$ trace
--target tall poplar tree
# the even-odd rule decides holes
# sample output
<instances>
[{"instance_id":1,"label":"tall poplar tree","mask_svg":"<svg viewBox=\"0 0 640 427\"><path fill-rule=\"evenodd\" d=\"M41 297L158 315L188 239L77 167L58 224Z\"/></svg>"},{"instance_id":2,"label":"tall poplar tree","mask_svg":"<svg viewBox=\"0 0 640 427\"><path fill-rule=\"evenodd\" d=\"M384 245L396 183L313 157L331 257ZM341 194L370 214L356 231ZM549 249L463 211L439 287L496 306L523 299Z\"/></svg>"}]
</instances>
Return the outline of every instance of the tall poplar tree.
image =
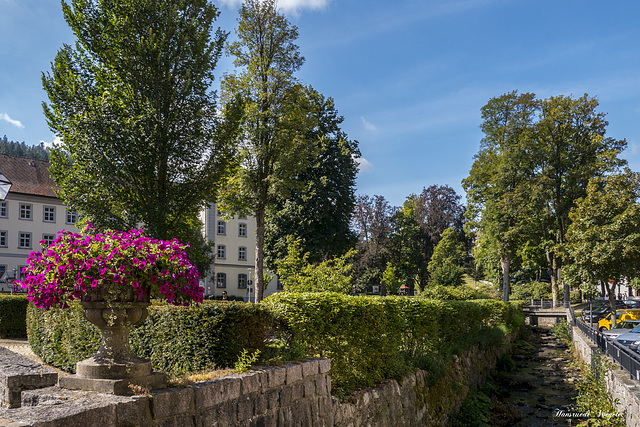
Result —
<instances>
[{"instance_id":1,"label":"tall poplar tree","mask_svg":"<svg viewBox=\"0 0 640 427\"><path fill-rule=\"evenodd\" d=\"M222 82L223 98L225 102L232 103L239 98L244 104L244 112L239 141L238 167L220 201L223 209L228 213L251 214L256 218L255 284L256 303L264 298L264 248L265 222L267 211L299 184L296 180L297 174L305 168L315 153L315 144L307 138L307 132L318 124L313 114L309 94L310 89L300 85L294 75L302 65L304 61L295 42L298 37L298 30L278 11L275 0L246 0L240 10L237 32L238 40L228 45L228 53L235 58L234 63L238 70L235 74L225 76Z\"/></svg>"},{"instance_id":2,"label":"tall poplar tree","mask_svg":"<svg viewBox=\"0 0 640 427\"><path fill-rule=\"evenodd\" d=\"M59 195L66 204L79 210L82 216L100 228L126 229L142 224L148 235L158 238L194 237L198 245L198 212L215 198L232 157L230 142L235 129L234 121L220 118L217 112L215 93L211 90L214 69L223 49L226 34L212 27L219 11L207 0L74 0L69 4L62 2L64 17L77 39L75 46L65 45L58 51L50 72L42 74L42 82L49 99L43 106L49 126L63 141L53 149L51 156L51 176L60 188Z\"/></svg>"}]
</instances>

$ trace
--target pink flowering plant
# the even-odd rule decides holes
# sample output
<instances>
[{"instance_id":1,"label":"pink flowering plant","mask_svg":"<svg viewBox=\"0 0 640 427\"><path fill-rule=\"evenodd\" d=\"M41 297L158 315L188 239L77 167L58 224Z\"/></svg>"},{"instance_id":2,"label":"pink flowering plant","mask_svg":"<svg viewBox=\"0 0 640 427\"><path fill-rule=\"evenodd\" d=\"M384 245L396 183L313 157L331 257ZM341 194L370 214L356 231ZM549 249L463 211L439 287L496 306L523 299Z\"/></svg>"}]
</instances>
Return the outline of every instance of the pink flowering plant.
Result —
<instances>
[{"instance_id":1,"label":"pink flowering plant","mask_svg":"<svg viewBox=\"0 0 640 427\"><path fill-rule=\"evenodd\" d=\"M148 301L150 297L159 296L172 304L186 306L203 301L203 290L198 284L199 272L188 260L185 251L187 247L176 240L164 241L144 237L142 230L131 230L127 232L108 231L103 234L97 233L90 225L81 233L59 232L56 239L40 252L32 252L23 271L28 276L18 284L28 291L28 298L37 307L46 309L56 306L64 308L74 300L90 301L100 299L110 304L123 304L135 301Z\"/></svg>"}]
</instances>

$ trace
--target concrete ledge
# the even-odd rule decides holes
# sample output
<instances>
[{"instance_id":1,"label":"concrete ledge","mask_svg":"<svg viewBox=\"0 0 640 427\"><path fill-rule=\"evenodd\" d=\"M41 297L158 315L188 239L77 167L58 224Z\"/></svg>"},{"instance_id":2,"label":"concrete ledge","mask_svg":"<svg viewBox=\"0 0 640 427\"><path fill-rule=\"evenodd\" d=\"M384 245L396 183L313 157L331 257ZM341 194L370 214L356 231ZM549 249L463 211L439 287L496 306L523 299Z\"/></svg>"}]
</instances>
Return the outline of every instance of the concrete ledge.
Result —
<instances>
[{"instance_id":1,"label":"concrete ledge","mask_svg":"<svg viewBox=\"0 0 640 427\"><path fill-rule=\"evenodd\" d=\"M32 360L22 355L13 352L3 347L0 347L0 404L14 408L21 406L21 391L48 387L56 384L58 380L58 374L53 370L43 366Z\"/></svg>"},{"instance_id":2,"label":"concrete ledge","mask_svg":"<svg viewBox=\"0 0 640 427\"><path fill-rule=\"evenodd\" d=\"M73 390L81 390L94 391L102 393L122 395L129 395L136 394L134 387L153 389L161 388L166 385L166 375L162 373L151 373L151 375L129 379L120 379L116 380L110 379L103 379L85 378L75 375L66 375L59 378L59 387Z\"/></svg>"}]
</instances>

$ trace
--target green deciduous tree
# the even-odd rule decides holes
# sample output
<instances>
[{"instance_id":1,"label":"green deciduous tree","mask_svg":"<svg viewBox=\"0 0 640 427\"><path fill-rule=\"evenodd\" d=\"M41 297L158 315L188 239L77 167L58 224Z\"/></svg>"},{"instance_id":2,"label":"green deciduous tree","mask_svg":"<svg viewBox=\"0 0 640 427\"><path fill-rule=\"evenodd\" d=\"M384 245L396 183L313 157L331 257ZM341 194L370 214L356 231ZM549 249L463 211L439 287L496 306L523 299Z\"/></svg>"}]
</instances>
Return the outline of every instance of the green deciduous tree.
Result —
<instances>
[{"instance_id":1,"label":"green deciduous tree","mask_svg":"<svg viewBox=\"0 0 640 427\"><path fill-rule=\"evenodd\" d=\"M228 45L228 53L235 58L234 63L238 70L236 74L225 76L222 82L223 99L227 105L234 105L235 100L240 99L244 106L240 137L239 165L220 201L223 209L230 213L252 214L256 219L255 279L256 301L262 300L264 293L264 249L265 221L267 212L293 188L298 186L296 176L306 168L316 151L316 145L308 139L308 131L317 125L317 119L312 113L311 90L300 85L294 75L304 62L295 43L299 32L277 9L275 0L246 0L241 8L236 41Z\"/></svg>"},{"instance_id":2,"label":"green deciduous tree","mask_svg":"<svg viewBox=\"0 0 640 427\"><path fill-rule=\"evenodd\" d=\"M586 195L587 184L590 179L609 173L627 163L618 156L626 146L626 140L617 140L605 136L608 123L605 119L605 114L596 111L599 104L597 99L586 95L576 99L564 96L551 97L542 101L540 117L536 129L536 143L531 153L535 162L535 184L532 189L534 211L538 213L543 247L545 248L548 267L552 282L552 293L554 302L558 300L559 290L558 280L563 262L558 250L565 241L566 232L571 222L569 214L578 199ZM567 285L564 287L565 301L568 302L569 294Z\"/></svg>"},{"instance_id":3,"label":"green deciduous tree","mask_svg":"<svg viewBox=\"0 0 640 427\"><path fill-rule=\"evenodd\" d=\"M360 156L357 141L350 141L340 128L343 118L339 115L332 100L310 89L309 98L312 109L310 113L316 116L317 126L309 130L307 138L317 144L319 151L317 155L296 177L299 186L290 190L287 197L277 200L267 214L265 241L265 260L270 268L274 268L274 261L284 256L287 251L287 237L292 236L300 239L303 253L309 253L309 262L317 263L343 254L355 246L356 238L355 233L349 228L355 202L355 183L357 172L356 158Z\"/></svg>"},{"instance_id":4,"label":"green deciduous tree","mask_svg":"<svg viewBox=\"0 0 640 427\"><path fill-rule=\"evenodd\" d=\"M462 183L467 194L468 206L467 215L470 221L467 228L477 234L478 240L477 248L482 248L485 260L499 259L502 270L503 282L503 300L507 301L509 297L510 275L511 262L522 237L528 216L527 201L529 191L528 186L534 172L533 159L529 152L534 136L534 120L538 105L534 94L512 92L492 99L481 109L483 121L481 128L484 134L479 152L476 156L469 175ZM489 253L498 255L492 257Z\"/></svg>"},{"instance_id":5,"label":"green deciduous tree","mask_svg":"<svg viewBox=\"0 0 640 427\"><path fill-rule=\"evenodd\" d=\"M315 264L309 262L309 253L302 253L300 240L294 240L290 235L287 239L288 251L285 257L275 261L278 273L285 292L328 292L349 293L351 289L351 277L350 272L352 268L351 260L355 251L351 250L341 256Z\"/></svg>"},{"instance_id":6,"label":"green deciduous tree","mask_svg":"<svg viewBox=\"0 0 640 427\"><path fill-rule=\"evenodd\" d=\"M627 169L624 173L593 178L588 185L585 197L577 201L577 205L570 214L571 223L566 232L567 241L562 248L570 260L565 273L568 281L589 286L604 285L609 295L613 316L612 324L615 324L615 288L626 278L632 278L640 275L640 175Z\"/></svg>"},{"instance_id":7,"label":"green deciduous tree","mask_svg":"<svg viewBox=\"0 0 640 427\"><path fill-rule=\"evenodd\" d=\"M101 228L125 229L143 225L150 236L165 239L175 237L178 229L184 236L184 227L199 227L192 221L208 202L215 199L217 190L226 174L231 154L229 143L235 130L234 120L230 118L236 109L228 108L229 120L221 119L216 110L215 93L210 89L214 78L213 71L220 56L226 35L212 28L219 11L207 0L95 0L73 0L70 5L62 2L64 17L77 38L75 46L66 45L58 52L49 73L43 74L42 81L50 101L42 104L49 126L63 140L51 153L51 175L60 188L59 195L66 204L79 210L85 218Z\"/></svg>"}]
</instances>

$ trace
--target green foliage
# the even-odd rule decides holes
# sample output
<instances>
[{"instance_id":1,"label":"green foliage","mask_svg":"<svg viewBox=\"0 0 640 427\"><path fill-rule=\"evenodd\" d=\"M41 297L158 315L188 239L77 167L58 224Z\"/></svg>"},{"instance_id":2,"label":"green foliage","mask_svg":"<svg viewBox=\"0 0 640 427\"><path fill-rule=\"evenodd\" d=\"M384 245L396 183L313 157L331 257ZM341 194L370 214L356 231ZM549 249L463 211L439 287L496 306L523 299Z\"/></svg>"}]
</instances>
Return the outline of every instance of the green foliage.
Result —
<instances>
[{"instance_id":1,"label":"green foliage","mask_svg":"<svg viewBox=\"0 0 640 427\"><path fill-rule=\"evenodd\" d=\"M333 99L325 97L314 90L308 90L311 113L317 117L317 126L308 130L306 138L318 146L319 150L316 157L296 176L297 186L290 188L286 197L280 198L267 213L265 236L265 261L270 269L275 269L275 260L285 258L289 244L286 237L301 238L302 253L310 253L309 259L313 264L344 254L355 245L356 237L350 226L355 200L355 182L358 169L356 160L360 155L357 141L350 141L347 136L340 128L343 119L336 110Z\"/></svg>"},{"instance_id":2,"label":"green foliage","mask_svg":"<svg viewBox=\"0 0 640 427\"><path fill-rule=\"evenodd\" d=\"M383 273L382 278L386 286L386 289L389 294L394 295L398 294L399 290L403 283L398 277L397 268L392 265L392 264L388 262L387 267Z\"/></svg>"},{"instance_id":3,"label":"green foliage","mask_svg":"<svg viewBox=\"0 0 640 427\"><path fill-rule=\"evenodd\" d=\"M351 289L351 278L349 274L352 266L349 262L353 255L353 250L342 256L313 265L309 263L309 253L301 254L299 239L294 241L290 235L286 238L289 244L288 253L284 259L276 261L277 271L285 292L331 292L348 293Z\"/></svg>"},{"instance_id":4,"label":"green foliage","mask_svg":"<svg viewBox=\"0 0 640 427\"><path fill-rule=\"evenodd\" d=\"M462 285L464 282L465 269L448 261L444 263L436 266L431 273L431 284L437 286L447 286L454 287Z\"/></svg>"},{"instance_id":5,"label":"green foliage","mask_svg":"<svg viewBox=\"0 0 640 427\"><path fill-rule=\"evenodd\" d=\"M640 271L640 233L638 229L640 222L640 174L627 170L623 173L593 179L589 182L586 197L578 201L577 207L571 212L572 223L567 232L567 242L563 247L565 255L572 263L567 267L566 278L576 285L582 284L588 288L604 284L612 299L615 294L615 288L627 277L635 277Z\"/></svg>"},{"instance_id":6,"label":"green foliage","mask_svg":"<svg viewBox=\"0 0 640 427\"><path fill-rule=\"evenodd\" d=\"M459 354L474 344L499 342L505 334L518 328L524 322L519 306L492 300L462 301L441 301L402 297L353 297L335 293L279 293L269 297L263 302L273 311L279 313L286 319L291 335L291 340L310 357L318 356L332 358L332 381L339 387L369 386L387 379L402 375L416 367L425 368L436 365L443 366L451 354ZM432 371L430 381L436 381L439 377Z\"/></svg>"},{"instance_id":7,"label":"green foliage","mask_svg":"<svg viewBox=\"0 0 640 427\"><path fill-rule=\"evenodd\" d=\"M456 287L436 285L436 286L429 287L417 295L421 298L425 298L443 300L466 300L487 299L491 298L480 290L476 290L465 286Z\"/></svg>"},{"instance_id":8,"label":"green foliage","mask_svg":"<svg viewBox=\"0 0 640 427\"><path fill-rule=\"evenodd\" d=\"M255 350L251 355L245 348L239 357L237 362L234 365L234 369L236 372L243 373L249 372L251 369L253 364L256 363L260 355L260 350Z\"/></svg>"},{"instance_id":9,"label":"green foliage","mask_svg":"<svg viewBox=\"0 0 640 427\"><path fill-rule=\"evenodd\" d=\"M177 307L166 305L154 305L149 307L149 317L131 331L130 340L134 354L151 360L153 369L177 376L200 372L209 369L233 366L243 351L265 350L267 341L277 334L279 322L270 312L260 305L231 302L222 303L206 301L198 307ZM46 311L30 306L28 314L28 338L33 350L44 362L69 372L74 372L76 363L93 355L99 346L100 340L99 330L83 318L81 306L73 305L65 310L53 309Z\"/></svg>"},{"instance_id":10,"label":"green foliage","mask_svg":"<svg viewBox=\"0 0 640 427\"><path fill-rule=\"evenodd\" d=\"M234 58L237 73L225 75L221 83L222 95L225 105L232 104L239 98L242 103L243 114L237 141L240 148L237 154L237 166L219 202L223 210L232 214L252 214L256 219L256 254L255 279L256 301L261 301L264 294L264 245L266 216L290 191L299 187L298 174L304 172L320 151L316 140L309 140L309 131L319 125L313 98L317 93L310 88L300 85L294 76L304 62L297 45L298 31L278 9L275 0L245 0L240 8L236 40L227 46L227 53Z\"/></svg>"},{"instance_id":11,"label":"green foliage","mask_svg":"<svg viewBox=\"0 0 640 427\"><path fill-rule=\"evenodd\" d=\"M551 299L552 296L551 291L551 284L549 283L533 281L534 282L525 282L514 284L511 289L510 299L527 301L533 299Z\"/></svg>"},{"instance_id":12,"label":"green foliage","mask_svg":"<svg viewBox=\"0 0 640 427\"><path fill-rule=\"evenodd\" d=\"M568 344L572 344L572 327L564 320L558 322L553 326L551 331L552 335Z\"/></svg>"},{"instance_id":13,"label":"green foliage","mask_svg":"<svg viewBox=\"0 0 640 427\"><path fill-rule=\"evenodd\" d=\"M465 400L459 412L451 417L451 427L491 427L491 416L494 405L490 397L481 391L475 389Z\"/></svg>"},{"instance_id":14,"label":"green foliage","mask_svg":"<svg viewBox=\"0 0 640 427\"><path fill-rule=\"evenodd\" d=\"M0 338L22 338L27 336L26 325L26 318L27 306L29 302L26 295L0 295Z\"/></svg>"},{"instance_id":15,"label":"green foliage","mask_svg":"<svg viewBox=\"0 0 640 427\"><path fill-rule=\"evenodd\" d=\"M581 413L589 413L591 416L589 420L579 425L584 426L615 427L621 427L625 426L625 416L617 411L615 403L608 393L606 383L606 375L613 365L601 354L597 352L592 355L592 364L588 366L584 364L580 364L581 371L582 375L577 378L576 385L578 395L576 400L577 404L577 410Z\"/></svg>"},{"instance_id":16,"label":"green foliage","mask_svg":"<svg viewBox=\"0 0 640 427\"><path fill-rule=\"evenodd\" d=\"M43 106L48 125L62 140L51 152L51 176L58 186L60 198L98 228L129 229L142 225L149 236L169 241L216 196L230 165L232 150L230 144L237 129L238 109L226 108L221 119L211 87L214 80L213 70L222 52L226 34L213 28L219 10L207 0L92 1L75 0L69 4L62 1L63 15L77 38L75 45L64 45L57 53L50 71L42 75L42 82L49 99Z\"/></svg>"},{"instance_id":17,"label":"green foliage","mask_svg":"<svg viewBox=\"0 0 640 427\"><path fill-rule=\"evenodd\" d=\"M458 233L452 226L443 232L440 241L434 249L433 254L429 263L428 266L429 273L433 275L436 270L445 264L450 264L458 266L462 265L466 257L464 243L458 239Z\"/></svg>"}]
</instances>

